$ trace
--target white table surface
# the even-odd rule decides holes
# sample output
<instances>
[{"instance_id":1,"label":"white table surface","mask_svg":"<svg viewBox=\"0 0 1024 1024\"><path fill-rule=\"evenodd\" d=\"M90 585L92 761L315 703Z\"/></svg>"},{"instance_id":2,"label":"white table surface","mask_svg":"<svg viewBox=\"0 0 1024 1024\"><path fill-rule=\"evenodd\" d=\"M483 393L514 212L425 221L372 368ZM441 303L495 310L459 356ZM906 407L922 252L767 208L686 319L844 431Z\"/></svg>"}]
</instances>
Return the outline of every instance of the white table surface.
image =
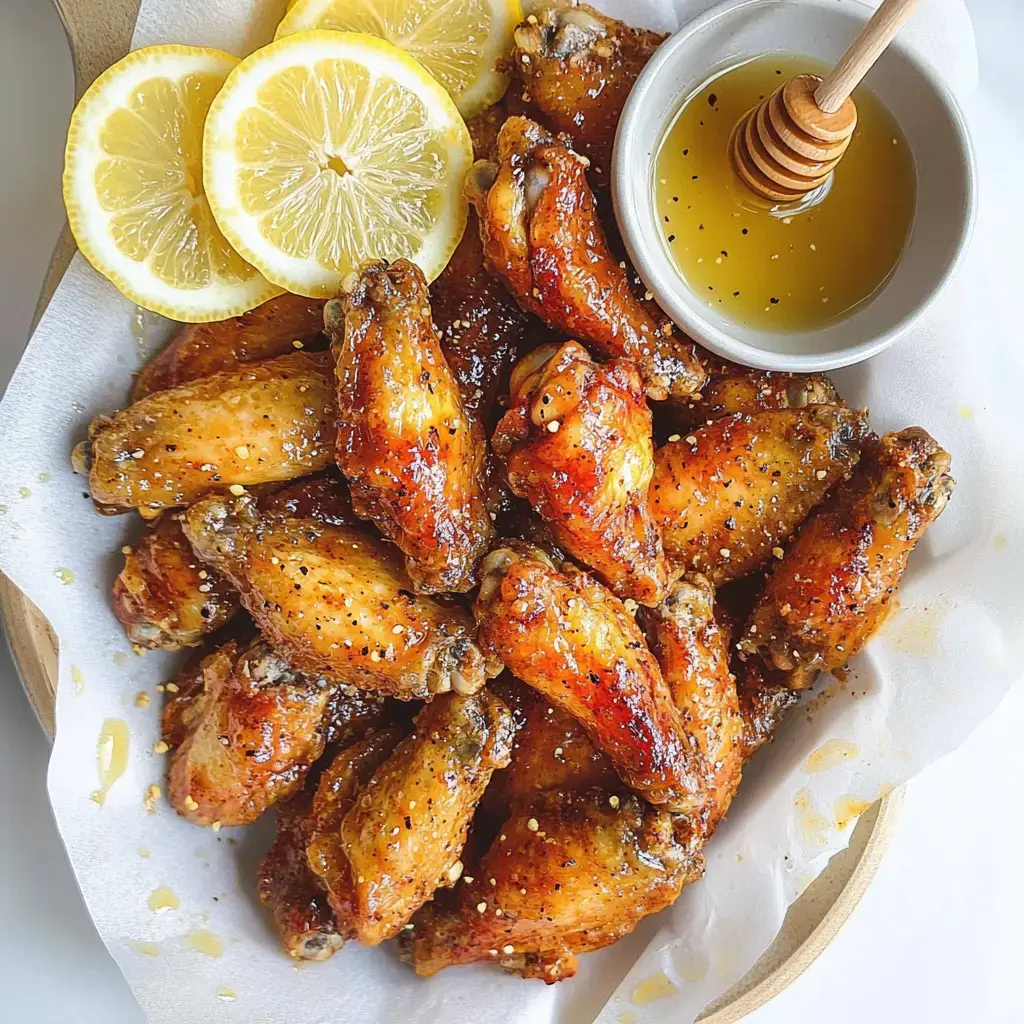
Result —
<instances>
[{"instance_id":1,"label":"white table surface","mask_svg":"<svg viewBox=\"0 0 1024 1024\"><path fill-rule=\"evenodd\" d=\"M752 1024L927 1022L931 1024L1005 1024L1024 1022L1024 877L1020 852L1024 844L1024 818L1020 811L1024 780L1024 687L1017 686L997 713L958 750L911 782L897 832L871 888L833 943L794 985L747 1020ZM55 829L44 789L48 744L19 685L5 649L0 652L0 796L5 824L0 829L0 1020L16 1024L138 1024L144 1019L88 918ZM48 0L0 0L0 382L7 381L24 343L40 283L63 220L59 188L63 137L73 98L70 63L59 19ZM994 144L1017 152L1016 170L995 198L994 214L1006 222L1007 256L1023 267L1024 192L1019 185L1024 167L1024 55L1024 0L969 0L981 55L982 89L968 104L982 160Z\"/></svg>"}]
</instances>

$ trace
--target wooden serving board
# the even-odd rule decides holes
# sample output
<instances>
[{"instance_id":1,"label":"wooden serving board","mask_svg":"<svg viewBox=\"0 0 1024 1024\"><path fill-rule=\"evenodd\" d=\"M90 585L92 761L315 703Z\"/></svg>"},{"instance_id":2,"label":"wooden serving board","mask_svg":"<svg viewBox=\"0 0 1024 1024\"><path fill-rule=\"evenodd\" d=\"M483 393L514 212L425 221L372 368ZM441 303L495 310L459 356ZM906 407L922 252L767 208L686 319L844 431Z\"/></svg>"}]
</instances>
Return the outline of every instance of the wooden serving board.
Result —
<instances>
[{"instance_id":1,"label":"wooden serving board","mask_svg":"<svg viewBox=\"0 0 1024 1024\"><path fill-rule=\"evenodd\" d=\"M750 971L701 1016L701 1024L732 1024L757 1009L791 984L827 946L849 916L873 878L898 817L904 791L897 789L866 811L855 826L848 849L833 857L825 870L792 906L775 941ZM0 607L14 661L31 703L48 734L53 737L57 679L58 642L44 616L10 580L0 574ZM68 38L74 68L76 101L97 76L129 50L140 0L54 0ZM76 248L66 226L49 267L35 316L37 321L57 286Z\"/></svg>"}]
</instances>

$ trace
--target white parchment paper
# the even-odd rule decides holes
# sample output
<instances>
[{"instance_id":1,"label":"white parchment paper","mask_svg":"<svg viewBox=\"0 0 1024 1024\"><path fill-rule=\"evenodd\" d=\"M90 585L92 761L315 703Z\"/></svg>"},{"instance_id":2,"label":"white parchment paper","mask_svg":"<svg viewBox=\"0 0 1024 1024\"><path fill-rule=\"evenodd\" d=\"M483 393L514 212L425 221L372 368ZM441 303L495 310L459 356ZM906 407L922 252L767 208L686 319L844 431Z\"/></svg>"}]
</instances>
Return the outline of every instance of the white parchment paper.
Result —
<instances>
[{"instance_id":1,"label":"white parchment paper","mask_svg":"<svg viewBox=\"0 0 1024 1024\"><path fill-rule=\"evenodd\" d=\"M254 867L268 841L268 829L204 831L182 822L160 798L152 814L143 806L147 786L164 784L165 758L153 752L162 697L154 687L172 676L181 659L163 654L134 655L109 607L109 586L122 561L118 551L139 529L134 517L100 518L69 467L69 452L94 415L126 404L131 373L168 330L152 321L142 343L135 309L77 255L37 329L0 408L0 565L47 615L61 641L56 737L48 787L58 824L96 926L152 1022L190 1024L216 1020L258 1022L552 1022L689 1020L745 973L774 938L788 906L850 836L852 811L955 747L998 702L1024 663L1024 473L1021 357L1011 337L1014 266L991 258L999 217L987 208L983 166L980 228L964 269L913 335L882 356L834 376L849 403L868 405L878 432L913 424L925 426L950 450L958 486L950 505L915 553L900 594L900 608L855 664L846 686L826 678L807 707L789 717L776 741L753 761L728 819L707 849L707 873L669 911L643 922L634 935L608 950L584 956L578 978L551 988L484 967L451 969L428 981L418 979L388 951L348 946L328 963L296 967L281 953L254 896ZM134 42L201 42L244 54L270 37L283 5L275 0L143 0ZM961 0L931 0L904 31L962 96L975 87L977 72L971 27ZM127 769L100 806L89 798L97 788L97 740L106 719L124 719L131 735ZM672 29L709 5L701 0L605 0L597 5L636 24ZM672 983L671 993L641 1008L629 1001L636 985L659 971ZM158 886L173 889L181 908L154 914L146 900ZM221 956L209 956L211 935L222 945Z\"/></svg>"}]
</instances>

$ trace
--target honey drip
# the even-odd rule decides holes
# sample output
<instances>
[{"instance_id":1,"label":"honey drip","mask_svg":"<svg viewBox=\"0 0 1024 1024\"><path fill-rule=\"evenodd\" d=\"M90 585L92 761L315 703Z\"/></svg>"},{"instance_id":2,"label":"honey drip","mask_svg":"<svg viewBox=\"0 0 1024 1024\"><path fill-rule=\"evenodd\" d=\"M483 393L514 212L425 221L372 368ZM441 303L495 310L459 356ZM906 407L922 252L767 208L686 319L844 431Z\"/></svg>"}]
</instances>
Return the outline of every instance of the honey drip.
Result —
<instances>
[{"instance_id":1,"label":"honey drip","mask_svg":"<svg viewBox=\"0 0 1024 1024\"><path fill-rule=\"evenodd\" d=\"M100 788L91 794L91 799L102 807L111 788L118 779L123 775L127 765L130 737L127 725L123 719L111 718L104 721L97 743L97 759Z\"/></svg>"}]
</instances>

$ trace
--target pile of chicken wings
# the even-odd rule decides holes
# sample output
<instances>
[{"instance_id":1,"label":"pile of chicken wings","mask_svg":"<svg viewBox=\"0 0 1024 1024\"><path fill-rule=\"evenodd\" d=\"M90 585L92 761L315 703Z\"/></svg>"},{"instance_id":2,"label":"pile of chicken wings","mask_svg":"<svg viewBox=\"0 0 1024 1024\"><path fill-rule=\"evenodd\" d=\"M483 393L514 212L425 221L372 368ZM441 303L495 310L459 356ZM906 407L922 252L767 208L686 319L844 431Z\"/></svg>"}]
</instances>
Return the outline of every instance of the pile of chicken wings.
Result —
<instances>
[{"instance_id":1,"label":"pile of chicken wings","mask_svg":"<svg viewBox=\"0 0 1024 1024\"><path fill-rule=\"evenodd\" d=\"M543 8L516 29L510 95L471 125L479 158L466 181L471 223L449 266L430 287L411 262L368 262L339 298L325 302L284 295L233 321L185 328L138 376L129 408L97 419L73 457L102 513L138 512L147 523L114 585L114 607L131 640L145 648L200 648L173 684L163 716L172 806L196 826L245 826L276 804L277 837L259 869L258 891L288 954L323 961L349 940L372 946L397 937L402 956L423 976L457 963L485 962L550 983L574 975L577 954L607 945L674 900L703 871L702 849L727 811L747 761L818 674L845 665L882 621L914 546L950 497L949 455L915 426L879 438L825 377L755 371L715 360L680 333L652 302L624 258L607 202L608 162L616 121L634 78L661 39L579 6Z\"/></svg>"}]
</instances>

